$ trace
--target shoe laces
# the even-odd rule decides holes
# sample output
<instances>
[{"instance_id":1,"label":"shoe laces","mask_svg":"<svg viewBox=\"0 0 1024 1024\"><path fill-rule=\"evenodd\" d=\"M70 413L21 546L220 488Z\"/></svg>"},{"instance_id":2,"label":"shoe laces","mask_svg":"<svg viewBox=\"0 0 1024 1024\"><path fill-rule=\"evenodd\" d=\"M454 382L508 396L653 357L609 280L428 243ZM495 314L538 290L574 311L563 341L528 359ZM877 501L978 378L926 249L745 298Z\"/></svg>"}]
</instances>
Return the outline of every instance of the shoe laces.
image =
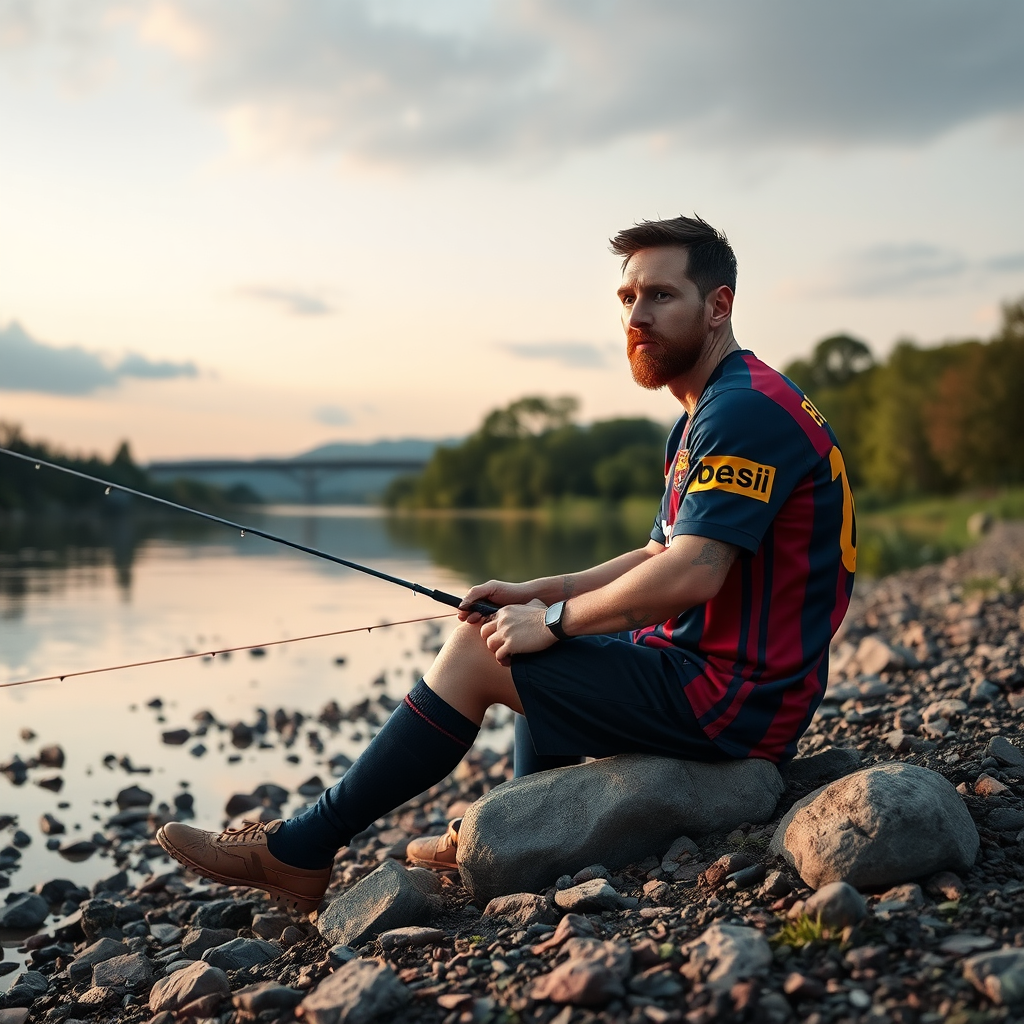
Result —
<instances>
[{"instance_id":1,"label":"shoe laces","mask_svg":"<svg viewBox=\"0 0 1024 1024\"><path fill-rule=\"evenodd\" d=\"M266 831L267 823L247 820L243 820L242 826L238 828L228 828L217 837L217 841L226 843L237 842L255 838L259 834Z\"/></svg>"}]
</instances>

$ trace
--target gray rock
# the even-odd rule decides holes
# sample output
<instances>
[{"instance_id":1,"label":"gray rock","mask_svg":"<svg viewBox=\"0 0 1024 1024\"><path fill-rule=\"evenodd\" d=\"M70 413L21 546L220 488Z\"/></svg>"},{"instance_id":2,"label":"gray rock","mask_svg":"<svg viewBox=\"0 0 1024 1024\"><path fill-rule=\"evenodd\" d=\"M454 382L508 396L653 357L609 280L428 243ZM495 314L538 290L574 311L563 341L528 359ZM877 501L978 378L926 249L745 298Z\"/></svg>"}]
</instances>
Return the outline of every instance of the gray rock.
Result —
<instances>
[{"instance_id":1,"label":"gray rock","mask_svg":"<svg viewBox=\"0 0 1024 1024\"><path fill-rule=\"evenodd\" d=\"M972 866L979 847L979 834L963 802L951 784L938 773L912 764L890 763L873 766L833 783L799 800L781 821L769 846L772 854L783 856L814 889L834 881L846 881L858 888L889 886L946 870L966 870Z\"/></svg>"},{"instance_id":2,"label":"gray rock","mask_svg":"<svg viewBox=\"0 0 1024 1024\"><path fill-rule=\"evenodd\" d=\"M397 928L383 933L377 938L382 949L389 950L412 947L442 944L446 938L446 933L440 929L421 926L409 926L401 928Z\"/></svg>"},{"instance_id":3,"label":"gray rock","mask_svg":"<svg viewBox=\"0 0 1024 1024\"><path fill-rule=\"evenodd\" d=\"M891 888L881 895L880 901L874 907L876 913L889 913L907 911L921 906L924 902L924 896L920 885L913 883L906 883Z\"/></svg>"},{"instance_id":4,"label":"gray rock","mask_svg":"<svg viewBox=\"0 0 1024 1024\"><path fill-rule=\"evenodd\" d=\"M244 987L233 994L233 1003L235 1007L254 1017L266 1011L284 1011L291 1010L301 1002L305 994L303 991L291 988L272 982L264 982Z\"/></svg>"},{"instance_id":5,"label":"gray rock","mask_svg":"<svg viewBox=\"0 0 1024 1024\"><path fill-rule=\"evenodd\" d=\"M228 899L215 901L204 905L194 914L191 923L193 927L217 929L236 929L250 927L254 913L262 905L254 902Z\"/></svg>"},{"instance_id":6,"label":"gray rock","mask_svg":"<svg viewBox=\"0 0 1024 1024\"><path fill-rule=\"evenodd\" d=\"M1001 832L1017 832L1024 827L1024 810L1011 807L1003 807L990 810L986 823L990 829Z\"/></svg>"},{"instance_id":7,"label":"gray rock","mask_svg":"<svg viewBox=\"0 0 1024 1024\"><path fill-rule=\"evenodd\" d=\"M129 952L128 947L123 943L107 937L99 939L80 953L69 966L69 976L74 983L78 984L91 978L94 966L111 958L123 956Z\"/></svg>"},{"instance_id":8,"label":"gray rock","mask_svg":"<svg viewBox=\"0 0 1024 1024\"><path fill-rule=\"evenodd\" d=\"M557 924L558 916L552 909L544 897L529 893L518 893L495 898L486 905L483 916L500 918L524 928L536 923Z\"/></svg>"},{"instance_id":9,"label":"gray rock","mask_svg":"<svg viewBox=\"0 0 1024 1024\"><path fill-rule=\"evenodd\" d=\"M192 959L199 959L209 950L231 941L236 937L236 931L229 929L194 928L186 933L181 942L182 951L184 955Z\"/></svg>"},{"instance_id":10,"label":"gray rock","mask_svg":"<svg viewBox=\"0 0 1024 1024\"><path fill-rule=\"evenodd\" d=\"M327 977L313 992L306 996L300 1004L305 1024L367 1024L404 1006L410 1000L409 992L390 967L379 962L366 960L352 960Z\"/></svg>"},{"instance_id":11,"label":"gray rock","mask_svg":"<svg viewBox=\"0 0 1024 1024\"><path fill-rule=\"evenodd\" d=\"M116 800L119 810L125 810L129 808L148 808L153 801L153 794L133 785L122 790L116 795Z\"/></svg>"},{"instance_id":12,"label":"gray rock","mask_svg":"<svg viewBox=\"0 0 1024 1024\"><path fill-rule=\"evenodd\" d=\"M561 949L569 958L553 970L537 979L531 993L534 998L558 1003L585 1006L603 1006L611 999L624 995L623 983L630 973L633 953L625 943L613 941L603 942L595 938L574 937L567 940Z\"/></svg>"},{"instance_id":13,"label":"gray rock","mask_svg":"<svg viewBox=\"0 0 1024 1024\"><path fill-rule=\"evenodd\" d=\"M271 940L279 938L285 928L293 924L292 920L287 914L272 911L255 915L252 922L251 929L256 936L267 940Z\"/></svg>"},{"instance_id":14,"label":"gray rock","mask_svg":"<svg viewBox=\"0 0 1024 1024\"><path fill-rule=\"evenodd\" d=\"M328 943L357 946L388 930L409 925L427 923L436 904L421 887L418 876L393 860L386 860L383 864L330 903L318 916L317 928Z\"/></svg>"},{"instance_id":15,"label":"gray rock","mask_svg":"<svg viewBox=\"0 0 1024 1024\"><path fill-rule=\"evenodd\" d=\"M833 747L812 755L795 758L780 767L781 776L787 784L797 783L806 789L819 787L850 774L860 768L861 754L856 749L839 747Z\"/></svg>"},{"instance_id":16,"label":"gray rock","mask_svg":"<svg viewBox=\"0 0 1024 1024\"><path fill-rule=\"evenodd\" d=\"M5 1005L9 1008L29 1007L37 999L47 992L48 984L46 977L38 971L27 970L16 975L11 986L8 990L5 997Z\"/></svg>"},{"instance_id":17,"label":"gray rock","mask_svg":"<svg viewBox=\"0 0 1024 1024\"><path fill-rule=\"evenodd\" d=\"M766 976L772 962L772 951L763 933L754 928L727 924L714 924L696 939L681 947L681 951L688 959L681 969L681 973L692 981L701 981L714 991L728 992L736 982Z\"/></svg>"},{"instance_id":18,"label":"gray rock","mask_svg":"<svg viewBox=\"0 0 1024 1024\"><path fill-rule=\"evenodd\" d=\"M638 899L621 896L605 879L595 878L564 890L557 891L554 898L557 906L566 911L580 914L636 908Z\"/></svg>"},{"instance_id":19,"label":"gray rock","mask_svg":"<svg viewBox=\"0 0 1024 1024\"><path fill-rule=\"evenodd\" d=\"M170 923L162 922L158 922L150 925L150 932L157 941L163 946L168 946L177 943L182 937L183 933L183 929Z\"/></svg>"},{"instance_id":20,"label":"gray rock","mask_svg":"<svg viewBox=\"0 0 1024 1024\"><path fill-rule=\"evenodd\" d=\"M151 963L144 954L137 952L109 958L97 963L92 970L92 983L94 987L121 989L136 992L147 989L153 977L153 969Z\"/></svg>"},{"instance_id":21,"label":"gray rock","mask_svg":"<svg viewBox=\"0 0 1024 1024\"><path fill-rule=\"evenodd\" d=\"M1003 765L1014 767L1024 767L1024 752L1006 738L1002 736L995 736L990 741L987 748L988 755L995 758Z\"/></svg>"},{"instance_id":22,"label":"gray rock","mask_svg":"<svg viewBox=\"0 0 1024 1024\"><path fill-rule=\"evenodd\" d=\"M462 878L477 900L486 902L497 896L526 891L540 891L564 873L574 873L598 860L612 871L662 851L679 835L695 837L769 819L785 786L774 764L758 759L708 764L631 753L538 773L501 784L470 806L459 833L458 862Z\"/></svg>"},{"instance_id":23,"label":"gray rock","mask_svg":"<svg viewBox=\"0 0 1024 1024\"><path fill-rule=\"evenodd\" d=\"M225 972L203 961L197 961L155 983L150 993L149 1008L154 1014L166 1010L173 1012L200 998L210 995L217 994L226 999L230 994L230 986Z\"/></svg>"},{"instance_id":24,"label":"gray rock","mask_svg":"<svg viewBox=\"0 0 1024 1024\"><path fill-rule=\"evenodd\" d=\"M805 912L812 917L818 917L826 927L841 929L858 923L865 918L867 911L866 901L854 887L845 882L832 882L823 886L805 902Z\"/></svg>"},{"instance_id":25,"label":"gray rock","mask_svg":"<svg viewBox=\"0 0 1024 1024\"><path fill-rule=\"evenodd\" d=\"M977 989L996 1004L1013 1006L1024 1003L1024 948L1003 948L995 951L980 953L965 960L963 964L963 974Z\"/></svg>"},{"instance_id":26,"label":"gray rock","mask_svg":"<svg viewBox=\"0 0 1024 1024\"><path fill-rule=\"evenodd\" d=\"M10 895L6 904L0 908L0 929L25 930L38 928L45 920L49 913L49 906L43 897L35 893L24 893Z\"/></svg>"},{"instance_id":27,"label":"gray rock","mask_svg":"<svg viewBox=\"0 0 1024 1024\"><path fill-rule=\"evenodd\" d=\"M662 856L662 862L666 861L676 863L699 855L699 849L697 845L693 840L686 836L679 836L671 845L666 853Z\"/></svg>"},{"instance_id":28,"label":"gray rock","mask_svg":"<svg viewBox=\"0 0 1024 1024\"><path fill-rule=\"evenodd\" d=\"M239 937L233 939L222 945L211 948L203 953L202 960L225 971L251 968L278 958L283 951L271 943L261 939L250 939Z\"/></svg>"}]
</instances>

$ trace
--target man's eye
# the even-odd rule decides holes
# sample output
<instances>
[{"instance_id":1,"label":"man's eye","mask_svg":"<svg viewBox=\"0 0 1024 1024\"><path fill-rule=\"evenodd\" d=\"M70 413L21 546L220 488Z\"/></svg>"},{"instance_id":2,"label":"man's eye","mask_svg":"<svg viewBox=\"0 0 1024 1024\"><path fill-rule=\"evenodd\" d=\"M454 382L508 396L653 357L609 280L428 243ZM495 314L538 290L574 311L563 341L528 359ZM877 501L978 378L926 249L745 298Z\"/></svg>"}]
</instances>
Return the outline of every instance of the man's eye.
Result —
<instances>
[{"instance_id":1,"label":"man's eye","mask_svg":"<svg viewBox=\"0 0 1024 1024\"><path fill-rule=\"evenodd\" d=\"M635 297L631 295L624 295L621 300L623 305L631 305L635 301Z\"/></svg>"},{"instance_id":2,"label":"man's eye","mask_svg":"<svg viewBox=\"0 0 1024 1024\"><path fill-rule=\"evenodd\" d=\"M664 291L659 291L655 293L655 300L661 300L670 297L669 293Z\"/></svg>"}]
</instances>

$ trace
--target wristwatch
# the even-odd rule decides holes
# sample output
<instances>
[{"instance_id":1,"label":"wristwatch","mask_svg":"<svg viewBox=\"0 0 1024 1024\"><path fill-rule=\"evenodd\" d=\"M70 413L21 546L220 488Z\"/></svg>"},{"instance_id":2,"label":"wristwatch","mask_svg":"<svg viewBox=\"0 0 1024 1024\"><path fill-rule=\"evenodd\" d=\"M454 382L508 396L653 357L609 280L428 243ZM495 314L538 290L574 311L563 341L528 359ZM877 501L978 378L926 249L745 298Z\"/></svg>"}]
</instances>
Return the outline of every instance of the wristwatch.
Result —
<instances>
[{"instance_id":1,"label":"wristwatch","mask_svg":"<svg viewBox=\"0 0 1024 1024\"><path fill-rule=\"evenodd\" d=\"M566 600L560 600L549 606L546 610L544 618L544 623L547 627L555 636L558 640L566 640L570 638L563 628L562 623L565 611L566 604Z\"/></svg>"}]
</instances>

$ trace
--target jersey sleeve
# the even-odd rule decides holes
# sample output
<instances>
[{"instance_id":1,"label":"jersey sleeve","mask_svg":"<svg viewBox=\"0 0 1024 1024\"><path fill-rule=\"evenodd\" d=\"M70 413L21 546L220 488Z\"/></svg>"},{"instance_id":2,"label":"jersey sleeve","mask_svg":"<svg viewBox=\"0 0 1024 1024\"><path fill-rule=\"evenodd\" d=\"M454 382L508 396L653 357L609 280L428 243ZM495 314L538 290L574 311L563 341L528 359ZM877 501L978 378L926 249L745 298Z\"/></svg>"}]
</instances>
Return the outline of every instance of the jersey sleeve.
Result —
<instances>
[{"instance_id":1,"label":"jersey sleeve","mask_svg":"<svg viewBox=\"0 0 1024 1024\"><path fill-rule=\"evenodd\" d=\"M688 437L689 467L677 516L671 531L672 535L695 535L734 544L751 554L756 552L768 527L798 482L811 470L818 457L806 434L785 409L756 390L732 389L714 396L695 416Z\"/></svg>"}]
</instances>

